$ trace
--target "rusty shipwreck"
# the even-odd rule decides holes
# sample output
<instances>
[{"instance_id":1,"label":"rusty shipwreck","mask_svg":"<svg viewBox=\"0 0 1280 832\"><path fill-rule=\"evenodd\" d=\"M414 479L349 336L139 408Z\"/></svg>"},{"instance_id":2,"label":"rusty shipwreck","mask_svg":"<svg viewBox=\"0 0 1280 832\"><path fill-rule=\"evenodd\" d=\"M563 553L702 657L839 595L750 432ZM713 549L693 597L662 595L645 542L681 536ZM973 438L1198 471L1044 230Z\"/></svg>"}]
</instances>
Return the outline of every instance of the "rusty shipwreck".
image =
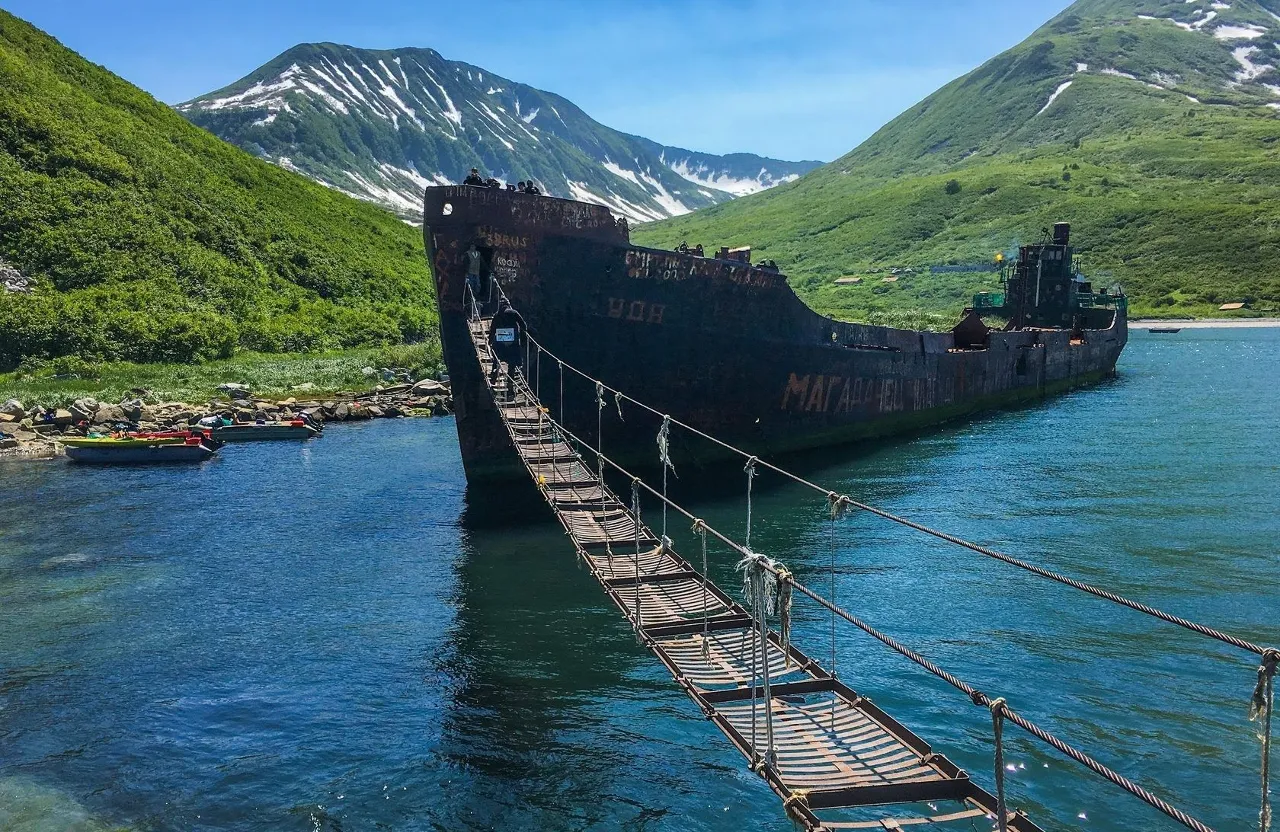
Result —
<instances>
[{"instance_id":1,"label":"rusty shipwreck","mask_svg":"<svg viewBox=\"0 0 1280 832\"><path fill-rule=\"evenodd\" d=\"M582 437L603 438L616 458L653 462L656 424L652 415L609 402L609 421L603 426L593 384L559 366L561 361L667 414L758 455L776 455L903 432L985 410L1051 395L1110 376L1127 341L1126 302L1121 293L1094 292L1075 269L1068 225L1059 223L1040 243L1024 246L1004 274L1004 292L979 295L952 332L927 332L843 322L815 313L797 297L777 268L750 264L748 252L722 250L708 256L631 245L627 225L604 206L501 189L462 185L426 188L424 200L424 237L436 284L444 356L451 378L462 457L469 482L518 479L526 476L482 377L468 322L470 316L492 314L492 302L501 292L522 315L530 333L548 352L530 351L525 373L557 418ZM474 245L480 254L485 288L476 304L467 288L467 250Z\"/></svg>"}]
</instances>

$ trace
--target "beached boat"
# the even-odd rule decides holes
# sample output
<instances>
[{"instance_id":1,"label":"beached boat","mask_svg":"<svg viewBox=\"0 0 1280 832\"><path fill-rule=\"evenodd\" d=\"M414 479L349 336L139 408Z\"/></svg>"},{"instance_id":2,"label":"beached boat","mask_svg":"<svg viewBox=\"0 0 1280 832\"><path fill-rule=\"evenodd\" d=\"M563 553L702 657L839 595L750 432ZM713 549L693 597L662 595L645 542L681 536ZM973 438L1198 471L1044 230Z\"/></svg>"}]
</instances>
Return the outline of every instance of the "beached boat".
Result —
<instances>
[{"instance_id":1,"label":"beached boat","mask_svg":"<svg viewBox=\"0 0 1280 832\"><path fill-rule=\"evenodd\" d=\"M214 455L217 449L207 446L198 436L180 440L164 439L125 437L88 437L59 439L69 459L78 463L95 464L139 464L197 462L205 460Z\"/></svg>"},{"instance_id":2,"label":"beached boat","mask_svg":"<svg viewBox=\"0 0 1280 832\"><path fill-rule=\"evenodd\" d=\"M168 444L177 444L192 438L200 439L206 446L216 449L222 446L224 442L214 437L212 429L203 427L197 427L181 430L155 431L147 432L137 431L124 434L125 438L144 440Z\"/></svg>"},{"instance_id":3,"label":"beached boat","mask_svg":"<svg viewBox=\"0 0 1280 832\"><path fill-rule=\"evenodd\" d=\"M284 422L244 423L225 425L213 429L214 438L223 442L238 442L280 440L305 440L318 435L321 431L301 420L295 420Z\"/></svg>"},{"instance_id":4,"label":"beached boat","mask_svg":"<svg viewBox=\"0 0 1280 832\"><path fill-rule=\"evenodd\" d=\"M748 249L660 250L631 244L628 225L601 205L473 186L427 187L423 231L436 285L444 357L451 379L462 457L469 481L527 477L484 382L468 322L493 315L493 299L505 295L526 323L529 332L555 359L530 347L528 378L553 393L554 414L579 436L596 437L600 416L594 383L562 371L560 362L709 433L764 457L910 431L988 409L1036 400L1111 376L1127 339L1127 303L1122 292L1094 289L1077 269L1068 224L1060 223L1037 244L1025 245L1005 268L1003 293L980 293L950 331L932 332L846 322L821 315L803 304L771 261L752 265ZM608 429L607 444L619 462L653 462L658 422L634 409ZM473 245L481 256L480 304L468 302L466 255Z\"/></svg>"}]
</instances>

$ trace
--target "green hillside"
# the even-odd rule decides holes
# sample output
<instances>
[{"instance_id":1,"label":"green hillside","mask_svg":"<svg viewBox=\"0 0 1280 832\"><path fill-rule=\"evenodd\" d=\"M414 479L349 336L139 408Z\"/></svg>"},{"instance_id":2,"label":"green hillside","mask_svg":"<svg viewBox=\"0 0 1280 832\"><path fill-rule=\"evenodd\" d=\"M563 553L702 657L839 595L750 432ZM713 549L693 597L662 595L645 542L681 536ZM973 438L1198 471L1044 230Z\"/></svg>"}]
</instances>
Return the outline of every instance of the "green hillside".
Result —
<instances>
[{"instance_id":1,"label":"green hillside","mask_svg":"<svg viewBox=\"0 0 1280 832\"><path fill-rule=\"evenodd\" d=\"M181 115L102 68L91 64L28 24L0 10L0 260L19 270L24 279L0 282L0 372L27 360L69 355L108 360L181 362L227 356L238 349L278 352L383 344L429 337L436 331L432 288L419 233L384 212L257 159L188 123Z\"/></svg>"},{"instance_id":2,"label":"green hillside","mask_svg":"<svg viewBox=\"0 0 1280 832\"><path fill-rule=\"evenodd\" d=\"M886 284L877 269L989 262L995 253L1038 238L1041 229L1057 220L1069 221L1086 271L1125 287L1138 314L1206 314L1227 301L1248 300L1255 311L1280 311L1280 71L1280 17L1255 0L1080 0L1020 44L934 93L896 118L851 153L799 180L741 200L639 228L633 237L649 245L704 244L755 245L757 258L775 258L807 301L825 311L864 318L892 310L957 311L971 291L993 281L990 273L917 274ZM860 285L835 286L834 279L846 275L866 276Z\"/></svg>"}]
</instances>

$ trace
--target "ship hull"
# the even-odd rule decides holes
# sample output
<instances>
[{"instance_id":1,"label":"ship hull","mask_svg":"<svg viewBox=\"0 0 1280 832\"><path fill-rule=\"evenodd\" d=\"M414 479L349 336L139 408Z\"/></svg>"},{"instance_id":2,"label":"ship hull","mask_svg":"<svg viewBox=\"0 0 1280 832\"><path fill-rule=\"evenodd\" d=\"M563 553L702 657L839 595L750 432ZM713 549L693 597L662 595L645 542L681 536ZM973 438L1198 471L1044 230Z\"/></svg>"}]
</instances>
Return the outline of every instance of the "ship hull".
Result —
<instances>
[{"instance_id":1,"label":"ship hull","mask_svg":"<svg viewBox=\"0 0 1280 832\"><path fill-rule=\"evenodd\" d=\"M577 435L620 462L641 466L657 464L655 436L662 418L607 394L604 410L597 406L595 386L576 371L760 457L775 456L913 431L982 411L1040 399L1111 376L1128 336L1123 306L1108 315L1105 326L1089 330L1033 329L989 333L982 348L957 348L955 335L838 322L817 314L799 300L781 274L736 262L630 246L626 230L603 208L570 201L459 186L428 189L424 203L424 234L436 281L445 359L450 373L464 464L471 482L525 476L484 386L468 329L463 252L474 242L483 252L496 284L525 318L531 334L549 353L530 348L527 374L544 404ZM684 435L674 444L677 461L711 463L724 449Z\"/></svg>"}]
</instances>

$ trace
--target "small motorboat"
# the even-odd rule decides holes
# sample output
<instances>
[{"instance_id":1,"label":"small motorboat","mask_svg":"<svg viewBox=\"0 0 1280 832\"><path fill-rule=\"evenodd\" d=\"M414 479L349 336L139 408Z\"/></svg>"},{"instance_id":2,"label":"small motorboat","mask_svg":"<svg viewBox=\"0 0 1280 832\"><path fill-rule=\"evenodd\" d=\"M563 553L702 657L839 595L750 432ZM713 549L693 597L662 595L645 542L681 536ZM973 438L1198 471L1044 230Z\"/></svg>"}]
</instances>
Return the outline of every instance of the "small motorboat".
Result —
<instances>
[{"instance_id":1,"label":"small motorboat","mask_svg":"<svg viewBox=\"0 0 1280 832\"><path fill-rule=\"evenodd\" d=\"M289 421L242 423L225 424L213 429L213 435L216 440L223 442L239 442L277 440L306 440L321 433L321 431L301 418Z\"/></svg>"},{"instance_id":2,"label":"small motorboat","mask_svg":"<svg viewBox=\"0 0 1280 832\"><path fill-rule=\"evenodd\" d=\"M1148 329L1148 332L1159 334L1174 334L1180 332L1181 328L1179 327L1153 327Z\"/></svg>"},{"instance_id":3,"label":"small motorboat","mask_svg":"<svg viewBox=\"0 0 1280 832\"><path fill-rule=\"evenodd\" d=\"M128 436L92 436L77 438L62 438L58 441L63 445L69 459L78 463L95 464L139 464L193 462L206 460L215 454L216 449L207 445L198 435L182 438L151 438Z\"/></svg>"}]
</instances>

